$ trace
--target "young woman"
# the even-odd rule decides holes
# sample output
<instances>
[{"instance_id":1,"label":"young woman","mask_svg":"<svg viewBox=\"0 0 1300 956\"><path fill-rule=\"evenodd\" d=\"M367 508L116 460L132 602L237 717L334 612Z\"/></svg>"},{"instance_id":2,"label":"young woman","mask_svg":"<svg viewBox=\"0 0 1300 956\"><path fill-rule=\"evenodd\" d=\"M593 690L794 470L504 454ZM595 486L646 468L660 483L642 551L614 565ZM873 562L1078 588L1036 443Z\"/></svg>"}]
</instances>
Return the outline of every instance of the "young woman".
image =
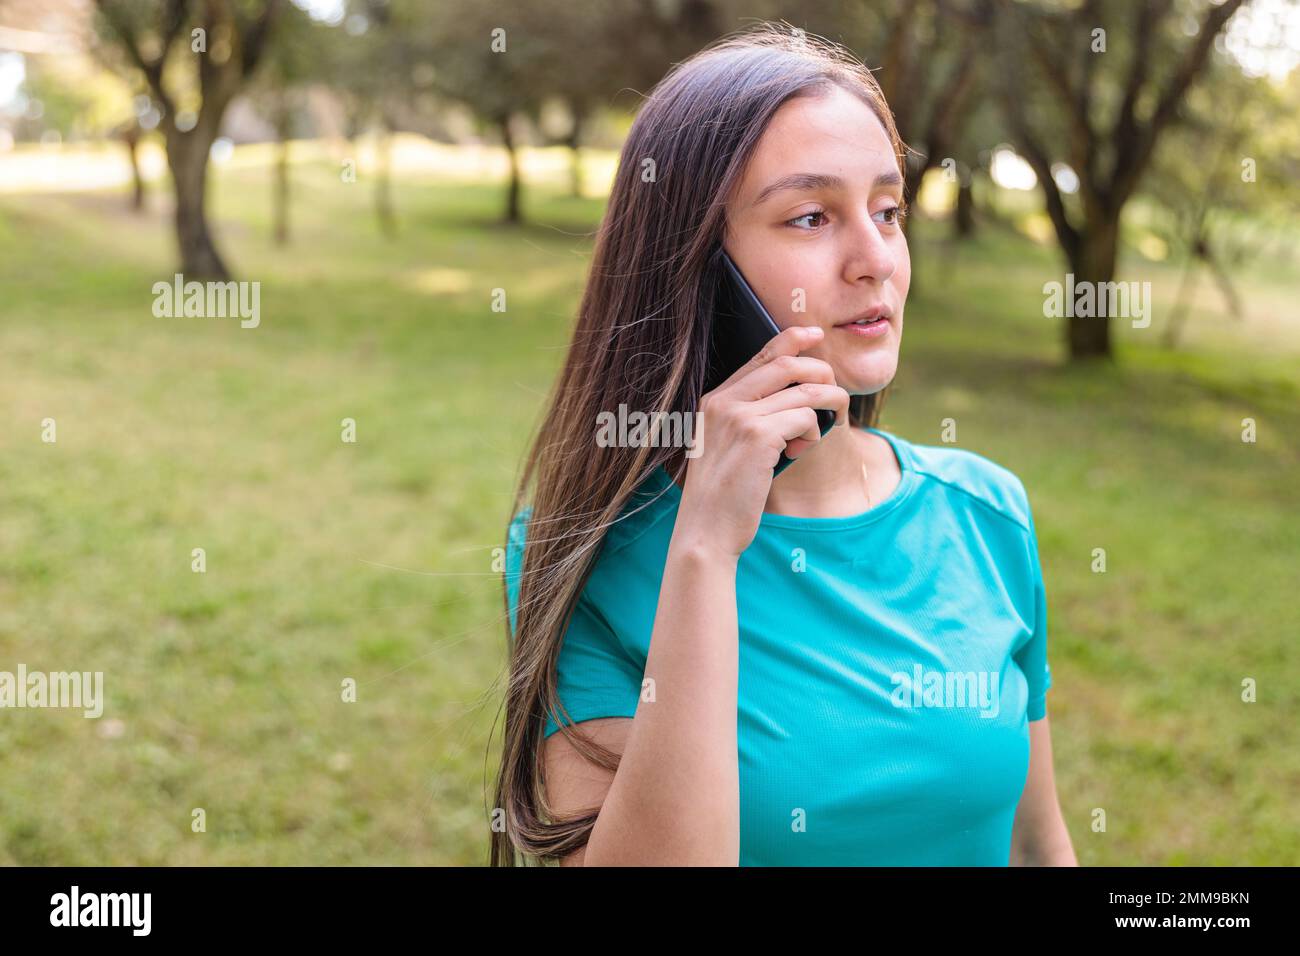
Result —
<instances>
[{"instance_id":1,"label":"young woman","mask_svg":"<svg viewBox=\"0 0 1300 956\"><path fill-rule=\"evenodd\" d=\"M971 451L911 443L878 427L881 398L896 372L909 279L908 247L901 228L903 147L874 77L843 48L768 24L726 38L672 69L643 104L625 144L566 362L520 482L518 508L507 543L506 606L512 639L503 754L493 825L493 864L544 861L592 865L983 865L1076 863L1055 792L1047 717L1046 607L1033 521L1024 487L1014 474ZM783 331L725 382L705 393L711 319L724 248ZM693 447L597 440L599 416L623 410L693 414ZM837 425L821 438L816 408L835 409ZM783 451L797 461L773 479Z\"/></svg>"}]
</instances>

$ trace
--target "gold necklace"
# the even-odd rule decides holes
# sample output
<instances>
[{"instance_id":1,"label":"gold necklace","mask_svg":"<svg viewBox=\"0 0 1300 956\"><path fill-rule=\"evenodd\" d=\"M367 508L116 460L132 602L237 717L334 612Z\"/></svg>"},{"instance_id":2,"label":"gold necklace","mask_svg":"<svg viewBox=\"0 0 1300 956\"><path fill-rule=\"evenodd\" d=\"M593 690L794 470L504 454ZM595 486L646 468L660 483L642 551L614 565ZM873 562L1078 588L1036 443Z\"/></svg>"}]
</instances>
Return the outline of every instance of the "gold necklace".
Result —
<instances>
[{"instance_id":1,"label":"gold necklace","mask_svg":"<svg viewBox=\"0 0 1300 956\"><path fill-rule=\"evenodd\" d=\"M862 462L862 473L864 492L867 499L868 509L869 511L872 506L871 498L869 490L869 479L865 461Z\"/></svg>"}]
</instances>

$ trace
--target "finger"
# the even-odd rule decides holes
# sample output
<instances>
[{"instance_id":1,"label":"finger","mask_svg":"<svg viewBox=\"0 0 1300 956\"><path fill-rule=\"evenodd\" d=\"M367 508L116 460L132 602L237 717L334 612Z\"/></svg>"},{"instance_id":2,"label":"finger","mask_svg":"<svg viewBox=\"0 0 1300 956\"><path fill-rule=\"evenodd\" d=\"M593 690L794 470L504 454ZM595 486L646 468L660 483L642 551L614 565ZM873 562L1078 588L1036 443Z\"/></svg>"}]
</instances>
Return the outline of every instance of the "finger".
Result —
<instances>
[{"instance_id":1,"label":"finger","mask_svg":"<svg viewBox=\"0 0 1300 956\"><path fill-rule=\"evenodd\" d=\"M787 457L796 460L809 448L816 444L816 440L799 437L790 441L784 452Z\"/></svg>"},{"instance_id":2,"label":"finger","mask_svg":"<svg viewBox=\"0 0 1300 956\"><path fill-rule=\"evenodd\" d=\"M824 332L820 326L792 326L783 330L767 342L759 352L724 381L715 391L727 388L756 369L762 367L780 355L796 355L803 350L816 344L822 340Z\"/></svg>"},{"instance_id":3,"label":"finger","mask_svg":"<svg viewBox=\"0 0 1300 956\"><path fill-rule=\"evenodd\" d=\"M806 407L814 409L829 409L833 411L836 426L848 421L850 399L847 392L838 386L808 383L783 390L759 402L752 403L752 407L761 414L771 414L793 408Z\"/></svg>"},{"instance_id":4,"label":"finger","mask_svg":"<svg viewBox=\"0 0 1300 956\"><path fill-rule=\"evenodd\" d=\"M780 411L763 417L764 421L775 427L778 434L787 442L800 438L806 439L811 442L821 439L820 432L815 412L811 407L800 407Z\"/></svg>"},{"instance_id":5,"label":"finger","mask_svg":"<svg viewBox=\"0 0 1300 956\"><path fill-rule=\"evenodd\" d=\"M850 399L848 392L839 385L809 382L783 389L761 400L752 403L754 409L761 414L768 415L791 408L808 407L813 409L826 408L835 410L837 425L847 417Z\"/></svg>"},{"instance_id":6,"label":"finger","mask_svg":"<svg viewBox=\"0 0 1300 956\"><path fill-rule=\"evenodd\" d=\"M829 364L814 357L782 355L756 369L733 386L730 394L741 401L756 401L767 397L790 385L805 382L835 384L834 374Z\"/></svg>"},{"instance_id":7,"label":"finger","mask_svg":"<svg viewBox=\"0 0 1300 956\"><path fill-rule=\"evenodd\" d=\"M797 459L808 449L821 440L820 423L816 416L816 410L813 408L812 424L809 429L788 441L784 453L790 459ZM798 411L798 409L793 409L786 412L779 412L775 414L788 414L792 411Z\"/></svg>"}]
</instances>

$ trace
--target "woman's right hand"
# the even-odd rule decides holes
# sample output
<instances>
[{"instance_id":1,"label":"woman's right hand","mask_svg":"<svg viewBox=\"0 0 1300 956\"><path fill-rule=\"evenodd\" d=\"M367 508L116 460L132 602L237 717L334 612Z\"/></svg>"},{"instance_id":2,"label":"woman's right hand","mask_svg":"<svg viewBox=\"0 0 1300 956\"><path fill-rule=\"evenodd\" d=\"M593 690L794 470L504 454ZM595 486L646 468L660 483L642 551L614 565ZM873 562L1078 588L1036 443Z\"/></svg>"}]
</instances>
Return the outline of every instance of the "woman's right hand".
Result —
<instances>
[{"instance_id":1,"label":"woman's right hand","mask_svg":"<svg viewBox=\"0 0 1300 956\"><path fill-rule=\"evenodd\" d=\"M822 438L815 409L835 409L837 427L848 422L849 393L835 383L832 369L826 361L798 354L822 341L825 332L818 326L791 326L770 339L759 353L721 384L700 398L692 450L674 533L728 556L739 556L754 540L773 479L773 472L783 451L792 458Z\"/></svg>"}]
</instances>

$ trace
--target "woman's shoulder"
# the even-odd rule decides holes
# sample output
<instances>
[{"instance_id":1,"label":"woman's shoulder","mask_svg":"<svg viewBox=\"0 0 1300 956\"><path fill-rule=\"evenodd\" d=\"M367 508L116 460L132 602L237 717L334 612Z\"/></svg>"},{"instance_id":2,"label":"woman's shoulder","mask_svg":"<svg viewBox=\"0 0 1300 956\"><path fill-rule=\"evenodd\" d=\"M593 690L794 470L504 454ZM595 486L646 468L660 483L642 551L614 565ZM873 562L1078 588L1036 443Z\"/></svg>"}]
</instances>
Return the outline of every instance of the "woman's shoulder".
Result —
<instances>
[{"instance_id":1,"label":"woman's shoulder","mask_svg":"<svg viewBox=\"0 0 1300 956\"><path fill-rule=\"evenodd\" d=\"M907 442L912 467L917 473L955 493L977 502L1029 530L1031 517L1027 492L1021 479L1009 468L978 452L948 444L932 445Z\"/></svg>"}]
</instances>

